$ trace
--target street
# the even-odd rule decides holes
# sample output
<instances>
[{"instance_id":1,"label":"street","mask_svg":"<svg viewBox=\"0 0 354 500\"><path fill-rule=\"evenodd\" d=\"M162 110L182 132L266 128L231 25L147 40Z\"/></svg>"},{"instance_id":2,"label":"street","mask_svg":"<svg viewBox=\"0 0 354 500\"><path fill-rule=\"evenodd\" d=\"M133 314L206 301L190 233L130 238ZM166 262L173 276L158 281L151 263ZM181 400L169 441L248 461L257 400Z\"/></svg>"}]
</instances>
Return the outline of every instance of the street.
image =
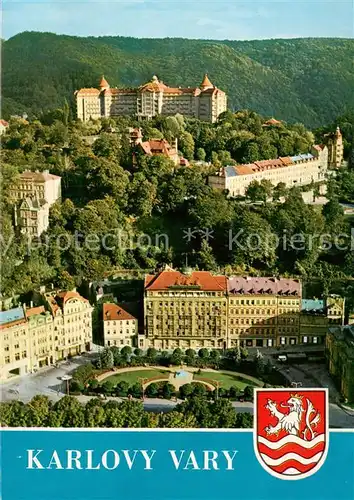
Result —
<instances>
[{"instance_id":1,"label":"street","mask_svg":"<svg viewBox=\"0 0 354 500\"><path fill-rule=\"evenodd\" d=\"M0 383L2 401L20 400L27 403L37 394L45 395L54 402L59 400L66 392L66 383L62 381L62 377L71 373L79 366L87 362L90 355L73 358L68 362L62 362L58 368L52 367L44 369L37 373L21 377ZM340 408L337 403L339 395L323 366L314 364L309 365L304 364L300 366L284 366L279 368L289 380L295 382L303 387L329 387L330 400L329 411L329 422L331 427L338 428L354 428L354 412ZM164 412L171 411L176 405L176 401L159 399L145 399L144 406L147 411L158 412ZM253 404L249 402L240 402L236 401L231 403L237 412L253 412ZM80 402L85 403L93 397L81 395L77 397ZM120 398L110 398L106 399L120 400Z\"/></svg>"}]
</instances>

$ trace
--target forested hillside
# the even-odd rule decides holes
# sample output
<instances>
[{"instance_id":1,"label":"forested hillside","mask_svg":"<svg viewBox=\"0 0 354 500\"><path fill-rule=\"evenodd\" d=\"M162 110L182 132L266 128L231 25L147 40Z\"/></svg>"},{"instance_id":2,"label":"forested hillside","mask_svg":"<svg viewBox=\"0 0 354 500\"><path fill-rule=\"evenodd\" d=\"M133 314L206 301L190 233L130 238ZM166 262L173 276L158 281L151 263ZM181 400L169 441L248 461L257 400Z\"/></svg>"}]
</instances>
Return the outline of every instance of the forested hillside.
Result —
<instances>
[{"instance_id":1,"label":"forested hillside","mask_svg":"<svg viewBox=\"0 0 354 500\"><path fill-rule=\"evenodd\" d=\"M233 110L248 108L267 116L273 116L291 122L299 121L311 127L320 126L331 121L338 115L354 107L354 70L352 60L354 40L336 39L305 39L250 41L219 41L175 39L138 39L126 37L116 37L82 38L48 33L24 32L3 43L3 117L26 111L30 116L62 105L65 98L73 105L73 92L83 86L96 86L100 75L104 73L112 86L137 86L157 74L166 84L194 86L199 84L204 72L208 72L213 83L227 92L229 96L229 107Z\"/></svg>"}]
</instances>

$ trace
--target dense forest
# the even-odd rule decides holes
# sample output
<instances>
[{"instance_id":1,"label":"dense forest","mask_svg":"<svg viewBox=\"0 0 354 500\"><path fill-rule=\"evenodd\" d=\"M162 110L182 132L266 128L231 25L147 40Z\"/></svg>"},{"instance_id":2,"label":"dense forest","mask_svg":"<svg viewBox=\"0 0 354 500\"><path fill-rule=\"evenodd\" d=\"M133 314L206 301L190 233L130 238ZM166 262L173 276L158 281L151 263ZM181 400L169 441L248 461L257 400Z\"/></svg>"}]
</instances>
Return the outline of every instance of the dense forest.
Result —
<instances>
[{"instance_id":1,"label":"dense forest","mask_svg":"<svg viewBox=\"0 0 354 500\"><path fill-rule=\"evenodd\" d=\"M275 116L291 123L299 121L311 127L324 125L354 106L354 69L352 61L354 41L349 39L308 39L241 41L192 40L171 38L163 39L138 39L127 37L92 37L82 38L48 33L24 32L13 37L3 43L3 117L25 112L30 116L38 115L41 111L61 106L66 98L73 108L73 92L84 86L97 86L100 76L104 73L112 86L138 86L156 74L169 85L198 86L204 73L208 72L213 83L229 94L229 108L233 111L246 108L267 116Z\"/></svg>"},{"instance_id":2,"label":"dense forest","mask_svg":"<svg viewBox=\"0 0 354 500\"><path fill-rule=\"evenodd\" d=\"M116 269L153 270L165 263L182 269L186 264L191 267L230 274L283 275L322 280L328 290L335 279L342 283L354 276L354 256L350 243L351 221L344 214L340 201L354 202L354 177L352 145L354 119L351 114L341 117L323 131L334 130L337 122L346 124L344 137L349 165L328 181L328 203L323 206L306 205L299 188L286 189L285 185L272 186L268 181L259 186L252 186L247 194L249 200L229 199L224 193L212 190L207 184L207 175L223 165L309 151L315 136L301 124L263 127L264 117L250 111L226 112L215 125L187 119L180 115L141 123L144 139L152 137L178 138L179 150L192 164L188 167L177 167L166 157L136 155L129 142L128 127L138 125L132 118L101 120L83 123L70 120L69 105L63 108L43 114L39 120L29 121L13 118L4 137L1 155L3 196L1 204L3 237L0 243L3 256L2 267L2 294L26 293L46 283L65 288L79 286L88 280L100 280L105 273ZM49 228L38 241L27 240L14 225L9 186L18 179L18 174L28 168L34 170L48 170L62 177L62 202L51 207ZM288 242L297 235L302 235L304 242L301 248ZM241 235L237 243L230 242L230 235ZM256 235L259 244L254 245L250 235ZM98 136L94 143L86 138ZM279 244L286 234L286 243Z\"/></svg>"}]
</instances>

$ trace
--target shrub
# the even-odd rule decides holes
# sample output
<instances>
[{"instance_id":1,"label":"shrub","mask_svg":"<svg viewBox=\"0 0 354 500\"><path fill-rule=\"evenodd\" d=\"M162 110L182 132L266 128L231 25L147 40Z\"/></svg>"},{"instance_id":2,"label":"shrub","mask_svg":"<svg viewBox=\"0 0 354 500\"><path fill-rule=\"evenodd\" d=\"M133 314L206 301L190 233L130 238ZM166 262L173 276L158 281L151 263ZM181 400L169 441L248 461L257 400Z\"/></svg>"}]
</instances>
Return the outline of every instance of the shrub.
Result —
<instances>
[{"instance_id":1,"label":"shrub","mask_svg":"<svg viewBox=\"0 0 354 500\"><path fill-rule=\"evenodd\" d=\"M115 387L115 385L113 381L109 380L106 380L102 385L103 392L106 394L111 394L113 391Z\"/></svg>"},{"instance_id":2,"label":"shrub","mask_svg":"<svg viewBox=\"0 0 354 500\"><path fill-rule=\"evenodd\" d=\"M84 385L81 381L76 379L72 379L70 382L70 390L71 394L76 393L80 394L81 393L84 391Z\"/></svg>"},{"instance_id":3,"label":"shrub","mask_svg":"<svg viewBox=\"0 0 354 500\"><path fill-rule=\"evenodd\" d=\"M246 386L244 390L244 395L245 399L253 401L253 396L254 388L251 386Z\"/></svg>"},{"instance_id":4,"label":"shrub","mask_svg":"<svg viewBox=\"0 0 354 500\"><path fill-rule=\"evenodd\" d=\"M190 384L186 384L180 387L179 393L181 398L184 399L192 395L194 390L194 386L193 385L189 383Z\"/></svg>"},{"instance_id":5,"label":"shrub","mask_svg":"<svg viewBox=\"0 0 354 500\"><path fill-rule=\"evenodd\" d=\"M128 394L129 387L129 383L125 381L122 381L117 384L116 391L117 395L121 397L126 397Z\"/></svg>"},{"instance_id":6,"label":"shrub","mask_svg":"<svg viewBox=\"0 0 354 500\"><path fill-rule=\"evenodd\" d=\"M171 397L175 394L175 390L173 385L167 382L163 384L162 389L162 395L164 399L171 399Z\"/></svg>"},{"instance_id":7,"label":"shrub","mask_svg":"<svg viewBox=\"0 0 354 500\"><path fill-rule=\"evenodd\" d=\"M136 398L141 398L143 393L141 385L142 384L136 383L134 385L129 388L128 393L129 394L133 397Z\"/></svg>"},{"instance_id":8,"label":"shrub","mask_svg":"<svg viewBox=\"0 0 354 500\"><path fill-rule=\"evenodd\" d=\"M159 393L159 386L158 384L153 382L147 387L145 392L147 396L153 398L153 397L157 397Z\"/></svg>"}]
</instances>

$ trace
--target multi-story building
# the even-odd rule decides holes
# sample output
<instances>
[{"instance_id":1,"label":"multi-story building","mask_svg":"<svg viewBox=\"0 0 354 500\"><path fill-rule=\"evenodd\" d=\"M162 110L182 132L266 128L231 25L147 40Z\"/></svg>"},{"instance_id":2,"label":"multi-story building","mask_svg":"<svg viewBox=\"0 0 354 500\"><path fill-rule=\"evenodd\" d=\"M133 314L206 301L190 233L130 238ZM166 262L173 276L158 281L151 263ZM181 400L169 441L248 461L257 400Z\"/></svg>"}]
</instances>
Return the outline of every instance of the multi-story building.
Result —
<instances>
[{"instance_id":1,"label":"multi-story building","mask_svg":"<svg viewBox=\"0 0 354 500\"><path fill-rule=\"evenodd\" d=\"M326 355L329 371L336 383L341 393L347 402L354 402L354 327L350 325L344 326L346 327L337 326L330 327L326 339Z\"/></svg>"},{"instance_id":2,"label":"multi-story building","mask_svg":"<svg viewBox=\"0 0 354 500\"><path fill-rule=\"evenodd\" d=\"M20 174L16 182L10 187L10 195L15 205L15 224L21 228L21 231L29 236L38 236L48 228L49 222L49 210L51 205L61 198L61 178L46 171L42 172L37 171L33 172L27 170Z\"/></svg>"},{"instance_id":3,"label":"multi-story building","mask_svg":"<svg viewBox=\"0 0 354 500\"><path fill-rule=\"evenodd\" d=\"M17 307L6 311L0 311L0 379L6 378L12 374L18 374L22 375L30 371L30 349L31 345L28 333L28 325L26 320L25 313L22 307Z\"/></svg>"},{"instance_id":4,"label":"multi-story building","mask_svg":"<svg viewBox=\"0 0 354 500\"><path fill-rule=\"evenodd\" d=\"M118 346L116 347L131 346L138 346L138 320L119 305L112 303L103 303L103 323L104 345L105 347ZM142 346L144 348L144 342Z\"/></svg>"},{"instance_id":5,"label":"multi-story building","mask_svg":"<svg viewBox=\"0 0 354 500\"><path fill-rule=\"evenodd\" d=\"M328 324L331 325L335 324L344 326L345 312L345 298L341 297L342 296L332 294L326 297L326 315L328 319Z\"/></svg>"},{"instance_id":6,"label":"multi-story building","mask_svg":"<svg viewBox=\"0 0 354 500\"><path fill-rule=\"evenodd\" d=\"M84 88L75 92L77 109L77 118L83 121L105 117L111 117L125 115L133 115L138 118L149 119L158 115L170 116L178 113L187 116L210 122L215 122L220 114L227 110L227 99L226 94L211 83L206 74L200 86L195 88L169 87L155 76L148 82L137 88L130 89L116 88L111 88L106 79L102 77L99 88Z\"/></svg>"},{"instance_id":7,"label":"multi-story building","mask_svg":"<svg viewBox=\"0 0 354 500\"><path fill-rule=\"evenodd\" d=\"M248 164L222 167L218 172L213 175L209 176L208 181L210 187L220 190L227 190L230 197L241 196L245 196L247 189L251 182L256 181L268 180L275 186L280 183L284 183L288 189L295 186L302 186L325 181L328 161L328 150L326 146L319 146L317 145L313 147L313 154L308 153L289 157L283 157L272 160L263 160Z\"/></svg>"},{"instance_id":8,"label":"multi-story building","mask_svg":"<svg viewBox=\"0 0 354 500\"><path fill-rule=\"evenodd\" d=\"M300 326L300 343L305 344L324 344L329 325L344 325L345 305L345 299L337 295L330 295L322 299L303 299L301 303Z\"/></svg>"},{"instance_id":9,"label":"multi-story building","mask_svg":"<svg viewBox=\"0 0 354 500\"><path fill-rule=\"evenodd\" d=\"M227 343L227 280L225 276L215 276L205 271L197 271L186 275L167 267L163 271L155 275L146 275L145 280L144 313L145 323L146 347L154 347L158 349L190 348L195 349L204 348L225 348Z\"/></svg>"},{"instance_id":10,"label":"multi-story building","mask_svg":"<svg viewBox=\"0 0 354 500\"><path fill-rule=\"evenodd\" d=\"M194 272L188 276L168 268L155 276L148 275L145 279L145 292L144 303L146 346L160 349L189 348L198 349L202 347L217 348L250 347L271 347L303 344L324 345L328 324L344 324L344 299L338 296L329 296L323 300L302 299L302 285L300 280L270 277L237 277L214 276L207 272Z\"/></svg>"},{"instance_id":11,"label":"multi-story building","mask_svg":"<svg viewBox=\"0 0 354 500\"><path fill-rule=\"evenodd\" d=\"M272 347L278 345L297 344L299 340L299 316L301 300L301 283L297 280L288 279L241 277L229 277L228 284L228 347Z\"/></svg>"},{"instance_id":12,"label":"multi-story building","mask_svg":"<svg viewBox=\"0 0 354 500\"><path fill-rule=\"evenodd\" d=\"M45 294L42 298L45 305L29 308L22 306L6 311L0 312L0 330L2 330L0 337L0 380L15 374L23 375L44 366L50 365L63 358L79 354L91 349L92 333L91 315L93 309L86 299L81 296L75 291L63 291Z\"/></svg>"},{"instance_id":13,"label":"multi-story building","mask_svg":"<svg viewBox=\"0 0 354 500\"><path fill-rule=\"evenodd\" d=\"M300 327L300 343L305 344L324 344L324 343L328 328L328 318L326 312L326 300L310 299L303 299L301 302Z\"/></svg>"}]
</instances>

